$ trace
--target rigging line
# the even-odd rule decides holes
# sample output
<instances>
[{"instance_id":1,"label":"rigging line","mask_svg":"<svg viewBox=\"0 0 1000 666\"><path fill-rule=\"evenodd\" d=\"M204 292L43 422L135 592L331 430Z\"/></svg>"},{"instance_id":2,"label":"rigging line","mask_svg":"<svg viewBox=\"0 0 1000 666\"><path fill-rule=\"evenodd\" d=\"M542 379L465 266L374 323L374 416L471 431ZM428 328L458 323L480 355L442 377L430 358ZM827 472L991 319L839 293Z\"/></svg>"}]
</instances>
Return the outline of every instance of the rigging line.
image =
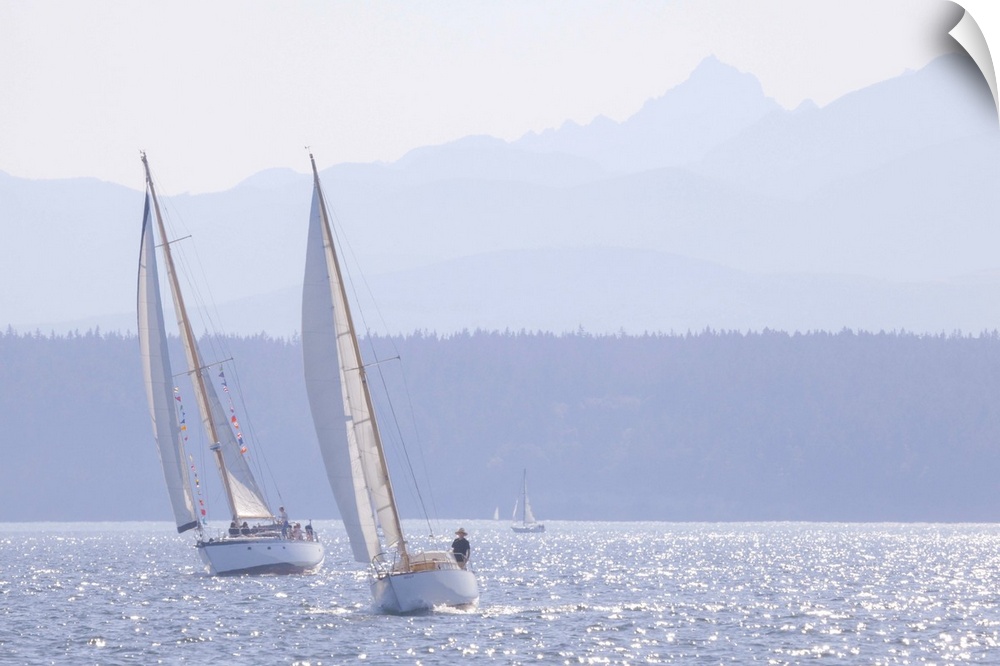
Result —
<instances>
[{"instance_id":1,"label":"rigging line","mask_svg":"<svg viewBox=\"0 0 1000 666\"><path fill-rule=\"evenodd\" d=\"M430 478L424 454L424 448L421 444L422 440L417 423L412 398L412 394L409 390L405 370L399 350L392 336L387 335L386 339L395 354L392 359L399 360L400 376L403 386L403 393L406 397L411 426L417 443L417 447L423 469L423 477L429 482ZM437 517L438 513L434 495L432 491L433 485L428 483L431 508L432 513L428 514L418 484L416 489L428 528L430 536L434 537L434 529L431 525L431 515ZM387 401L393 416L393 422L401 441L403 437L399 424L399 420L396 416L394 406L391 401ZM404 445L403 450L412 477L416 478L412 463L409 458L409 450ZM368 331L369 339L371 339L371 335ZM382 378L383 386L386 382ZM372 345L374 350L374 341Z\"/></svg>"},{"instance_id":2,"label":"rigging line","mask_svg":"<svg viewBox=\"0 0 1000 666\"><path fill-rule=\"evenodd\" d=\"M366 343L374 358L385 396L385 401L390 410L401 450L408 470L412 486L412 490L416 495L422 511L429 525L429 517L427 509L409 454L396 413L394 405L389 395L385 379L364 310L357 306L356 313L360 318L366 334ZM347 256L345 248L350 250L350 255L354 265L359 265L356 254L346 237L342 238L337 232L342 226L335 210L331 210L328 202L328 213L335 223L333 230L334 240L340 248L342 256ZM363 272L359 270L360 280L369 294L369 300L378 314L383 326L387 329L384 318ZM344 268L356 304L360 302L356 282L348 264ZM428 487L432 489L428 482Z\"/></svg>"},{"instance_id":3,"label":"rigging line","mask_svg":"<svg viewBox=\"0 0 1000 666\"><path fill-rule=\"evenodd\" d=\"M409 412L411 426L413 430L423 471L423 478L427 480L428 493L433 515L437 515L436 501L427 466L422 440L416 420L413 406L412 395L409 390L399 350L393 337L387 333L386 337L395 355L389 359L379 359L375 347L364 310L358 307L360 317L366 333L366 342L375 359L374 364L379 365L386 360L400 359L400 372ZM392 413L394 426L397 430L401 448L406 459L415 492L418 498L430 532L434 533L430 525L430 518L414 471L393 404L386 389L386 400ZM388 332L389 328L384 315L364 272L359 271L361 283L376 314L382 330ZM336 240L343 248L344 242L350 250L354 264L359 265L356 254L346 237L342 243L339 235ZM348 268L348 274L355 297L355 303L359 302L356 285ZM386 383L379 368L380 379L385 387ZM333 216L339 227L340 223L334 211Z\"/></svg>"},{"instance_id":4,"label":"rigging line","mask_svg":"<svg viewBox=\"0 0 1000 666\"><path fill-rule=\"evenodd\" d=\"M222 488L217 469L215 469L214 460L209 461L210 455L210 450L206 443L204 430L200 425L194 428L194 444L197 450L197 459L196 470L206 470L206 474L199 474L203 494L204 508L207 513L203 516L199 513L199 530L201 530L203 518L207 522L211 509L210 507L219 505L228 506L228 501L225 497ZM192 429L188 428L186 432L191 433ZM209 474L207 470L215 470ZM209 500L209 492L213 494ZM191 474L190 468L187 473Z\"/></svg>"},{"instance_id":5,"label":"rigging line","mask_svg":"<svg viewBox=\"0 0 1000 666\"><path fill-rule=\"evenodd\" d=\"M404 393L408 403L408 407L411 419L411 425L414 431L418 444L418 452L420 456L420 461L423 468L424 477L428 479L430 478L424 454L424 447L420 446L421 438L415 416L415 412L412 400L412 394L408 387L405 370L403 372L402 362L400 362L400 373L404 388ZM434 495L430 492L430 497L432 512L435 517L439 515L437 509ZM430 518L424 514L427 519L429 530L433 537L433 528L430 527ZM396 358L400 358L394 342L393 347L397 352Z\"/></svg>"},{"instance_id":6,"label":"rigging line","mask_svg":"<svg viewBox=\"0 0 1000 666\"><path fill-rule=\"evenodd\" d=\"M188 299L195 307L188 311L188 324L193 330L195 326L195 313L203 329L201 336L196 336L196 343L201 347L207 347L215 357L227 355L227 351L216 344L215 340L219 335L222 328L215 320L218 316L217 307L208 303L214 303L204 263L201 259L197 244L182 244L176 246L174 253L175 262L178 266L178 275L184 281L185 293ZM169 212L164 215L164 225L175 235L174 230L180 227L187 231L187 225L171 203L163 207ZM189 234L170 240L160 240L172 244L184 238L191 238L193 234ZM217 311L213 318L212 307Z\"/></svg>"},{"instance_id":7,"label":"rigging line","mask_svg":"<svg viewBox=\"0 0 1000 666\"><path fill-rule=\"evenodd\" d=\"M415 416L412 394L409 389L405 369L402 362L402 357L394 338L390 335L386 335L386 339L391 347L394 354L392 358L400 361L400 376L403 386L403 392L407 402L410 425L413 430L424 478L428 480L428 493L432 512L428 513L423 497L418 484L414 483L430 536L434 536L434 529L431 525L431 515L438 517L435 494L431 483L419 429ZM408 447L403 444L402 448L412 478L417 479L410 460ZM399 433L400 441L403 437L394 406L390 400L389 405L392 412L394 425ZM375 308L385 330L389 329L376 302ZM374 349L371 332L366 330L370 346ZM365 282L366 287L371 295L370 286ZM371 301L375 302L372 294Z\"/></svg>"},{"instance_id":8,"label":"rigging line","mask_svg":"<svg viewBox=\"0 0 1000 666\"><path fill-rule=\"evenodd\" d=\"M387 403L389 407L397 434L400 439L402 452L411 476L415 478L412 462L411 462L408 449L403 442L403 437L396 414L395 407L392 401L387 399ZM414 483L416 494L418 498L427 523L429 531L433 534L433 528L431 527L430 520L419 485ZM381 383L385 387L386 383L381 365L377 368Z\"/></svg>"},{"instance_id":9,"label":"rigging line","mask_svg":"<svg viewBox=\"0 0 1000 666\"><path fill-rule=\"evenodd\" d=\"M238 394L238 401L241 407L243 416L246 421L246 427L242 429L247 431L254 444L252 460L262 477L266 471L269 483L261 484L265 487L260 488L269 509L272 505L268 499L268 485L274 490L280 504L284 504L284 500L272 469L266 455L266 449L256 431L253 419L250 415L251 411L246 404L245 394L242 389L237 363L232 359L230 365L232 370L235 389ZM231 401L233 392L229 392Z\"/></svg>"},{"instance_id":10,"label":"rigging line","mask_svg":"<svg viewBox=\"0 0 1000 666\"><path fill-rule=\"evenodd\" d=\"M177 233L178 229L188 230L183 217L174 206L171 197L165 197L160 200L162 209L161 221L173 240L161 238L160 246L172 244L178 240L192 237L189 233ZM200 425L202 415L198 414L198 425L185 431L189 437L194 433L194 441L190 441L197 450L198 462L195 468L205 470L211 468L206 461L209 449L206 445L204 429ZM210 482L217 475L198 475L203 493L203 499L207 517L208 507L218 503L219 499L219 486ZM190 263L187 259L187 254L184 248L188 244L177 244L174 259L179 259L181 266L178 273L190 284L190 273L186 268ZM210 489L215 492L214 499L210 500L208 494ZM167 280L165 271L161 276L161 282ZM179 373L187 376L190 384L190 372ZM199 529L200 531L202 517L199 512ZM166 293L172 293L172 289L167 287ZM188 469L189 479L194 473ZM190 447L185 444L185 450L190 452ZM156 181L161 180L156 176Z\"/></svg>"},{"instance_id":11,"label":"rigging line","mask_svg":"<svg viewBox=\"0 0 1000 666\"><path fill-rule=\"evenodd\" d=\"M221 327L217 325L213 319L211 310L206 304L214 300L205 298L203 292L211 295L210 284L196 244L189 248L182 244L177 246L175 257L176 262L179 266L177 273L185 281L186 294L193 297L191 302L198 305L196 310L200 315L202 326L212 330L215 334L203 333L200 340L195 339L195 344L199 347L207 346L217 356L225 356L225 349L218 331ZM165 227L170 228L170 236L180 236L174 231L180 226L187 230L182 216L178 215L171 202L164 207L167 211L162 220ZM206 447L203 442L199 448L202 460L199 467L205 469L204 458L210 447ZM194 324L189 310L187 325L193 329ZM200 368L195 372L202 373L215 363ZM213 416L200 415L202 423ZM203 437L202 428L198 428L199 438ZM195 274L200 274L201 282L195 279ZM161 239L161 243L174 243L165 239ZM199 356L204 356L199 348Z\"/></svg>"},{"instance_id":12,"label":"rigging line","mask_svg":"<svg viewBox=\"0 0 1000 666\"><path fill-rule=\"evenodd\" d=\"M239 391L247 429L255 442L259 444L239 383L238 375L216 300L213 295L205 264L202 260L197 244L185 249L185 245L178 245L174 256L179 268L178 272L185 282L185 292L195 306L194 310L203 328L201 336L196 339L200 356L204 358L206 347L212 357L221 357L226 360L207 363L198 371L201 372L230 361L236 375L236 384ZM272 472L267 462L263 447L255 447L254 463L257 472L263 475L264 469L261 464L265 465L272 485L281 499ZM176 215L179 222L175 225L174 218L176 210L171 203L167 208L170 216L164 214L165 224L172 232L179 225L188 230L182 216ZM267 502L267 484L257 484L265 502ZM194 319L189 309L188 316L188 325L194 329ZM192 233L170 241L160 240L171 244L184 238L190 238Z\"/></svg>"},{"instance_id":13,"label":"rigging line","mask_svg":"<svg viewBox=\"0 0 1000 666\"><path fill-rule=\"evenodd\" d=\"M206 264L202 259L198 245L194 243L189 248L180 245L175 253L175 259L182 269L178 271L183 278L189 300L196 306L189 313L189 324L194 329L194 319L192 315L196 314L203 331L198 342L208 348L216 357L229 355L228 349L221 337L226 333L218 307L214 296L206 268ZM189 234L183 238L190 238L193 234ZM177 210L171 205L171 212ZM172 219L169 226L174 227ZM186 231L188 225L183 224Z\"/></svg>"}]
</instances>

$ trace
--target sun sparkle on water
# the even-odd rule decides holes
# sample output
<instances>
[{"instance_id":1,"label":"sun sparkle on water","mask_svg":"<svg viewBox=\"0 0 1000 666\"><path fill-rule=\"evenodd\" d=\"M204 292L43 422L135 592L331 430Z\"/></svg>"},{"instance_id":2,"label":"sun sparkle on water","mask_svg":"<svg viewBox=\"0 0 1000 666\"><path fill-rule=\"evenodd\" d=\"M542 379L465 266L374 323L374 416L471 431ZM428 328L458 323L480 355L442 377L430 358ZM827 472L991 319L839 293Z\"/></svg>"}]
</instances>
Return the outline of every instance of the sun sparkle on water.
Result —
<instances>
[{"instance_id":1,"label":"sun sparkle on water","mask_svg":"<svg viewBox=\"0 0 1000 666\"><path fill-rule=\"evenodd\" d=\"M824 658L841 663L992 662L1000 645L1000 525L953 525L569 523L548 520L545 534L515 535L500 521L468 521L482 596L478 607L400 617L374 614L366 579L333 522L320 525L330 550L323 570L308 576L213 577L203 574L191 543L159 524L101 525L0 526L0 660L12 662L220 661L240 654L271 662L322 663L407 661L428 663L461 657L509 664L536 661L575 663L791 662Z\"/></svg>"}]
</instances>

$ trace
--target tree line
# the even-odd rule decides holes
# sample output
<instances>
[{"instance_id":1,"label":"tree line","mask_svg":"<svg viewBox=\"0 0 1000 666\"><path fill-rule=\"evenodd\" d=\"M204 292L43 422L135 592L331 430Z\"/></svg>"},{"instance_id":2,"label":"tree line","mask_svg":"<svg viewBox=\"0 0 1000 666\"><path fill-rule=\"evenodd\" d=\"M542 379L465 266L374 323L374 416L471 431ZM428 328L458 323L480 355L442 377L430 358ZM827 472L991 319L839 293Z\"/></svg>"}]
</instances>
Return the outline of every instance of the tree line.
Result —
<instances>
[{"instance_id":1,"label":"tree line","mask_svg":"<svg viewBox=\"0 0 1000 666\"><path fill-rule=\"evenodd\" d=\"M1000 472L1000 333L919 335L902 332L747 332L707 330L685 334L605 335L477 330L445 335L424 332L367 338L363 343L374 384L384 380L391 403L375 392L403 516L489 517L496 508L509 517L525 467L535 513L540 519L714 521L727 520L987 521L999 515L995 480ZM94 331L64 335L23 334L9 329L0 336L0 414L7 481L0 485L0 520L165 520L170 517L152 439L135 335ZM303 383L300 341L258 334L221 339L238 364L243 401L238 405L253 425L252 455L260 455L282 494L277 497L301 517L337 517L316 444ZM208 487L212 471L207 457L199 472Z\"/></svg>"}]
</instances>

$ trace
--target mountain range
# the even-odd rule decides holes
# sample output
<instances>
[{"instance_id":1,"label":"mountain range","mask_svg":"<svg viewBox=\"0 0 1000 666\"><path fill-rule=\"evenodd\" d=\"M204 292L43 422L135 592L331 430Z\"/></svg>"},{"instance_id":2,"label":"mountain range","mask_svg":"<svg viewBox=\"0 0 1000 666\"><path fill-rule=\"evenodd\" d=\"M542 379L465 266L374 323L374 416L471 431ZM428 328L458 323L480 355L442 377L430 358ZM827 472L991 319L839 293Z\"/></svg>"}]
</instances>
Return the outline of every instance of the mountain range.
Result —
<instances>
[{"instance_id":1,"label":"mountain range","mask_svg":"<svg viewBox=\"0 0 1000 666\"><path fill-rule=\"evenodd\" d=\"M808 103L788 111L766 96L756 78L710 57L686 80L620 123L600 116L584 126L571 123L509 142L489 137L469 137L443 145L418 148L392 164L338 164L321 171L358 284L372 294L390 331L532 330L613 332L678 331L714 329L977 331L996 328L1000 319L1000 231L994 223L1000 162L998 123L989 89L969 58L951 54L913 71L846 95L822 108ZM134 330L135 273L142 206L142 171L137 158L135 188L87 179L34 181L0 173L0 213L7 241L0 248L0 311L16 331ZM226 330L288 336L296 331L311 177L284 168L259 172L229 191L199 195L160 193L179 235L188 234Z\"/></svg>"}]
</instances>

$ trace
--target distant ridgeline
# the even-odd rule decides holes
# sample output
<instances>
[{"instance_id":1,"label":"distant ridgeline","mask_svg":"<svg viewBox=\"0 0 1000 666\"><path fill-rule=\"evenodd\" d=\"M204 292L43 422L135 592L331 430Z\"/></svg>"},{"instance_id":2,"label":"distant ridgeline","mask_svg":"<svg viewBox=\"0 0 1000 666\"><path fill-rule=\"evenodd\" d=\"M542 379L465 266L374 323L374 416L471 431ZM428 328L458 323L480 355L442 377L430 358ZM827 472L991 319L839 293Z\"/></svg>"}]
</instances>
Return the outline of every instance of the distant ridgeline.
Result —
<instances>
[{"instance_id":1,"label":"distant ridgeline","mask_svg":"<svg viewBox=\"0 0 1000 666\"><path fill-rule=\"evenodd\" d=\"M995 332L976 336L846 332L809 334L712 332L684 335L605 336L477 331L441 337L426 334L370 339L382 362L369 369L373 379L386 378L410 462L392 448L389 465L412 467L432 494L423 500L442 518L488 518L498 506L509 517L523 468L530 469L532 502L539 519L711 521L774 520L911 521L993 521L1000 518L995 479L1000 478L1000 336ZM0 487L0 521L169 520L168 504L154 448L134 336L94 333L54 336L8 332L0 335L0 418L5 477ZM228 381L243 388L244 429L251 433L248 455L258 455L254 442L267 443L266 467L288 494L275 499L300 518L336 518L337 514L317 450L304 389L300 342L259 335L227 339L241 375ZM395 488L405 518L422 517L409 483ZM219 489L205 488L213 520L226 520ZM211 466L202 444L188 444L196 466ZM390 448L400 440L385 407L385 412Z\"/></svg>"}]
</instances>

